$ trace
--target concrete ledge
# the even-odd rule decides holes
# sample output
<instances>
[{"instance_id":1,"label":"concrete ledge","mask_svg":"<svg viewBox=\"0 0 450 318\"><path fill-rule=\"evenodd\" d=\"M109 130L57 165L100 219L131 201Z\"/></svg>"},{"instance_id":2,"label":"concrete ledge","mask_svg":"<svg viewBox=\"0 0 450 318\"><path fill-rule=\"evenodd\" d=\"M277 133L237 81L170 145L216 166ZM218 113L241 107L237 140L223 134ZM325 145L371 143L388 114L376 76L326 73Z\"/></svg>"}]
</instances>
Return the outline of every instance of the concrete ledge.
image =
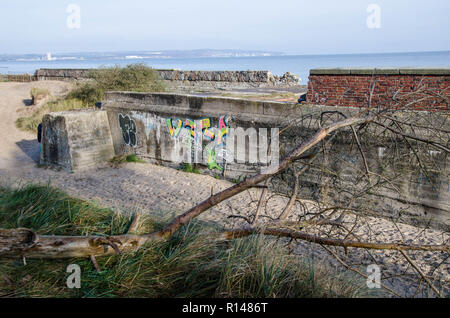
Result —
<instances>
[{"instance_id":1,"label":"concrete ledge","mask_svg":"<svg viewBox=\"0 0 450 318\"><path fill-rule=\"evenodd\" d=\"M417 68L413 68L409 69L407 68L403 68L399 70L401 75L450 75L450 68L422 68L424 69Z\"/></svg>"},{"instance_id":2,"label":"concrete ledge","mask_svg":"<svg viewBox=\"0 0 450 318\"><path fill-rule=\"evenodd\" d=\"M310 71L310 75L350 75L350 69L334 68L328 68L330 69L324 68L320 68L316 69L311 69Z\"/></svg>"},{"instance_id":3,"label":"concrete ledge","mask_svg":"<svg viewBox=\"0 0 450 318\"><path fill-rule=\"evenodd\" d=\"M361 68L359 69L351 69L350 72L351 75L398 75L400 74L399 69L382 68L380 69L376 68L372 69Z\"/></svg>"},{"instance_id":4,"label":"concrete ledge","mask_svg":"<svg viewBox=\"0 0 450 318\"><path fill-rule=\"evenodd\" d=\"M261 102L245 99L225 97L206 97L191 95L167 93L146 93L109 91L104 94L104 105L106 109L115 103L121 103L123 108L128 103L134 107L138 104L152 105L171 106L175 108L187 109L193 112L203 112L249 114L261 115L271 113L270 109L280 109L287 106L287 103L279 102Z\"/></svg>"},{"instance_id":5,"label":"concrete ledge","mask_svg":"<svg viewBox=\"0 0 450 318\"><path fill-rule=\"evenodd\" d=\"M310 75L427 75L442 76L446 76L450 75L450 68L320 68L316 69L310 69Z\"/></svg>"}]
</instances>

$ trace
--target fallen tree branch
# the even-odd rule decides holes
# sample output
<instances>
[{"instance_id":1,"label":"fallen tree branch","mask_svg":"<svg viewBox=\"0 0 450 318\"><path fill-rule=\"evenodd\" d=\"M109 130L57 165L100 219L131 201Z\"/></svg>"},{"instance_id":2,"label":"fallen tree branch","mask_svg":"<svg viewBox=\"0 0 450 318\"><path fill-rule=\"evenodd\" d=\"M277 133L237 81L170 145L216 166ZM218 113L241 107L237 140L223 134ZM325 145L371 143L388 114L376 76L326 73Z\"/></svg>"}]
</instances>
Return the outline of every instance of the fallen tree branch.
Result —
<instances>
[{"instance_id":1,"label":"fallen tree branch","mask_svg":"<svg viewBox=\"0 0 450 318\"><path fill-rule=\"evenodd\" d=\"M433 251L441 251L450 252L450 245L428 245L412 244L390 243L378 243L354 241L349 241L340 239L320 237L312 234L287 229L273 228L246 228L244 229L239 229L222 232L219 237L223 239L234 239L249 236L255 234L259 234L298 239L323 245L344 247L349 249L349 247L382 250L410 250Z\"/></svg>"},{"instance_id":2,"label":"fallen tree branch","mask_svg":"<svg viewBox=\"0 0 450 318\"><path fill-rule=\"evenodd\" d=\"M291 151L278 165L270 166L260 173L214 195L176 218L168 225L164 229L158 233L158 236L165 237L169 237L181 227L186 224L191 220L217 204L242 192L262 182L287 168L293 161L297 160L300 156L326 138L330 133L342 128L353 125L357 125L370 122L374 120L375 116L360 117L357 116L334 123L319 130L318 132L305 142Z\"/></svg>"},{"instance_id":3,"label":"fallen tree branch","mask_svg":"<svg viewBox=\"0 0 450 318\"><path fill-rule=\"evenodd\" d=\"M254 225L256 224L261 210L268 190L268 186L270 182L270 178L267 178L264 185L265 186L262 191L261 194L258 204L253 221L248 223Z\"/></svg>"},{"instance_id":4,"label":"fallen tree branch","mask_svg":"<svg viewBox=\"0 0 450 318\"><path fill-rule=\"evenodd\" d=\"M59 258L86 257L115 254L141 246L152 240L158 239L157 234L135 235L130 234L105 237L106 236L59 236L39 235L32 231L27 229L0 229L0 257L16 257L39 258Z\"/></svg>"},{"instance_id":5,"label":"fallen tree branch","mask_svg":"<svg viewBox=\"0 0 450 318\"><path fill-rule=\"evenodd\" d=\"M184 225L207 210L223 201L259 184L274 175L286 169L289 165L323 140L332 132L345 127L367 123L374 120L375 116L360 117L362 113L354 117L337 122L322 128L309 139L294 149L277 165L270 166L260 173L216 194L212 195L207 199L176 218L162 230L154 233L139 235L130 234L104 237L105 236L53 236L39 235L29 229L14 229L8 230L0 229L0 257L58 258L87 257L118 253L141 246L152 240L165 239L171 236Z\"/></svg>"},{"instance_id":6,"label":"fallen tree branch","mask_svg":"<svg viewBox=\"0 0 450 318\"><path fill-rule=\"evenodd\" d=\"M350 270L354 272L367 279L369 278L368 275L366 275L357 269L352 267L346 263L335 253L329 248L323 245L321 245L324 249L330 253L336 260L349 270ZM403 298L402 296L384 284L380 282L380 286L382 287L391 293L397 296L398 297Z\"/></svg>"},{"instance_id":7,"label":"fallen tree branch","mask_svg":"<svg viewBox=\"0 0 450 318\"><path fill-rule=\"evenodd\" d=\"M282 212L278 218L281 221L285 220L289 215L296 200L298 194L299 186L299 176L297 173L295 176L295 183L293 192L289 201Z\"/></svg>"}]
</instances>

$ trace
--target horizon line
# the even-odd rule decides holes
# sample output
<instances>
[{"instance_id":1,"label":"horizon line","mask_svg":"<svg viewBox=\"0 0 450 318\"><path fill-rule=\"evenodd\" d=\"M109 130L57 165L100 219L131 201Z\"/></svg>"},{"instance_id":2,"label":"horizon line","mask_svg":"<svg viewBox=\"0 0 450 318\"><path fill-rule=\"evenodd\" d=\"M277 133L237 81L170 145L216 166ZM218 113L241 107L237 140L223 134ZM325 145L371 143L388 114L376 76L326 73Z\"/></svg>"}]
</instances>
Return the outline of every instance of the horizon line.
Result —
<instances>
[{"instance_id":1,"label":"horizon line","mask_svg":"<svg viewBox=\"0 0 450 318\"><path fill-rule=\"evenodd\" d=\"M90 53L88 54L97 53L114 53L118 54L128 52L169 52L167 51L179 52L208 51L206 50L217 51L238 51L247 52L270 53L277 54L277 56L324 56L347 55L371 55L394 54L417 53L439 53L450 52L450 49L444 50L435 50L413 51L400 51L378 52L362 52L340 53L325 53L327 54L319 53L288 53L279 51L263 50L229 49L211 49L207 48L205 49L173 49L151 50L131 50L127 51L123 50L113 51L82 51L60 52L55 52L49 51L45 52L33 53L0 53L0 55L6 56L11 55L46 55L47 53L56 54L75 54ZM260 57L274 57L272 56L257 56ZM209 57L215 57L213 56L204 56L204 58ZM233 59L233 56L229 57Z\"/></svg>"}]
</instances>

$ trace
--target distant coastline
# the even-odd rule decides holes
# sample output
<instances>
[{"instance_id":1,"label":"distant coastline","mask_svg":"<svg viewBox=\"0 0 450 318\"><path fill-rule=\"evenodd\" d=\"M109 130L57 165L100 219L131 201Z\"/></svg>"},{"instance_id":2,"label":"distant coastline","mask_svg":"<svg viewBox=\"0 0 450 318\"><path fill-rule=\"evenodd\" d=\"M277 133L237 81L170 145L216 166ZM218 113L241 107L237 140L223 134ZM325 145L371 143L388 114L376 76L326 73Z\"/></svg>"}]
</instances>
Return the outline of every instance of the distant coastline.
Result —
<instances>
[{"instance_id":1,"label":"distant coastline","mask_svg":"<svg viewBox=\"0 0 450 318\"><path fill-rule=\"evenodd\" d=\"M97 68L102 66L123 65L135 63L144 63L152 67L161 69L200 70L215 70L220 71L231 70L268 70L277 76L289 72L299 75L303 84L307 83L310 69L325 67L329 68L334 67L450 67L450 51L390 53L339 54L327 55L288 55L281 52L229 50L193 50L191 51L136 51L109 53L71 53L57 54L50 53L42 54L0 55L0 74L21 74L26 73L33 74L36 69L43 68Z\"/></svg>"}]
</instances>

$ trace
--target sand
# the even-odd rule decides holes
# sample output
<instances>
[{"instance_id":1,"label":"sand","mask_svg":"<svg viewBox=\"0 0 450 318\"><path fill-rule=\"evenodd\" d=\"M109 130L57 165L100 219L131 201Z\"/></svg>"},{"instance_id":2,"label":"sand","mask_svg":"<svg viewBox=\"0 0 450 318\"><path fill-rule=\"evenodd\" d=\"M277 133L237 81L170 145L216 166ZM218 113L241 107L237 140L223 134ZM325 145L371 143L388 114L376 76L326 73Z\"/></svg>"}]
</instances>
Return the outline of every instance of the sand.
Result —
<instances>
[{"instance_id":1,"label":"sand","mask_svg":"<svg viewBox=\"0 0 450 318\"><path fill-rule=\"evenodd\" d=\"M30 90L32 86L48 88L54 97L66 93L71 84L65 82L51 81L29 83L0 83L0 126L2 130L0 141L0 184L17 186L29 182L48 183L65 191L72 196L95 201L104 206L127 212L139 211L169 218L184 211L209 197L212 188L215 193L234 184L224 180L218 180L209 176L182 172L171 168L150 164L126 163L117 168L107 165L88 170L71 173L38 167L39 149L35 134L24 132L16 129L15 119L35 106L27 106ZM366 275L367 265L376 264L380 266L382 282L403 296L410 297L419 297L436 296L419 276L398 251L372 251L350 248L347 255L340 249L333 249L346 263L352 264ZM361 240L376 242L404 242L422 244L448 244L450 234L437 230L425 229L403 224L395 224L385 219L370 217L359 217L358 223L353 232ZM250 216L254 213L262 189L250 189L222 203L201 215L202 219L217 222L227 228L244 224L242 219L228 218L232 214ZM409 252L408 254L437 287L442 288L442 294L448 297L450 289L450 265L447 252ZM333 268L329 273L342 272L346 270L327 251L317 244L304 242L289 243L294 253L305 259L321 266L329 266ZM272 217L277 217L289 199L283 196L269 193L270 198L263 210L263 214ZM301 204L297 203L294 207L290 220L295 220L305 214ZM336 237L342 237L342 231L335 227L327 226L322 229ZM356 216L347 215L344 219L344 225L351 228ZM368 291L373 295L388 295L377 289ZM365 279L354 281L363 288L367 288ZM317 234L315 228L305 229ZM307 206L312 207L313 203L307 202ZM270 220L266 216L260 220Z\"/></svg>"}]
</instances>

